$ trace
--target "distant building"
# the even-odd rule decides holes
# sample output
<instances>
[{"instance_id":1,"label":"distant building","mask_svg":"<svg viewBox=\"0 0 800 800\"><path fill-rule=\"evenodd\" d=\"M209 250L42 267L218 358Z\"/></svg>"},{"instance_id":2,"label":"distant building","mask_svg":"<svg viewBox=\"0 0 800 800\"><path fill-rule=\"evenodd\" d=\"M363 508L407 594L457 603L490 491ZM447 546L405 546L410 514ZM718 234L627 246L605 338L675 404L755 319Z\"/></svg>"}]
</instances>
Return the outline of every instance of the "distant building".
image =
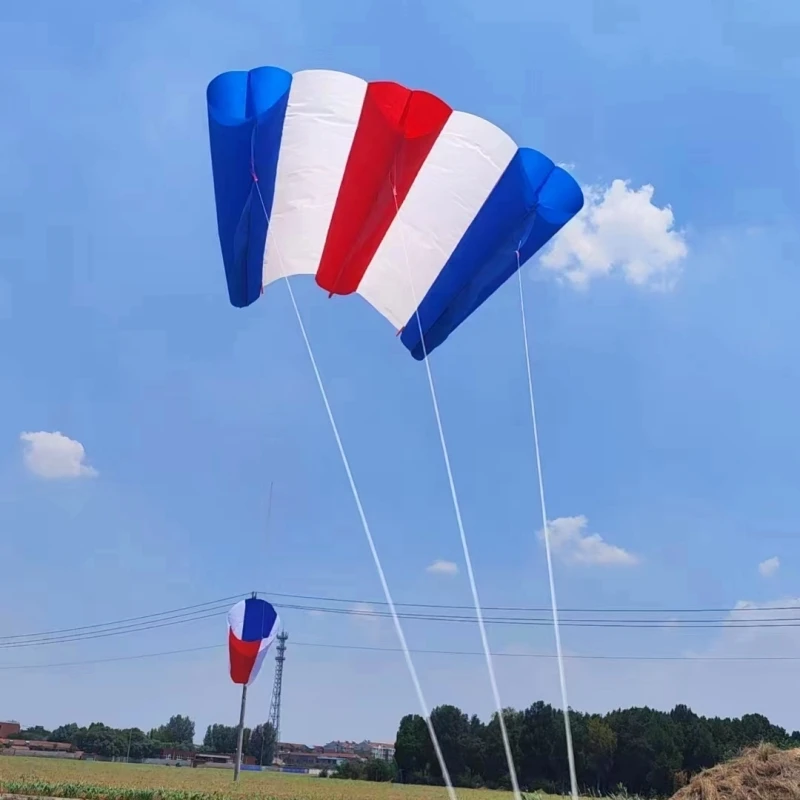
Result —
<instances>
[{"instance_id":1,"label":"distant building","mask_svg":"<svg viewBox=\"0 0 800 800\"><path fill-rule=\"evenodd\" d=\"M365 741L360 743L356 746L355 752L366 756L370 758L386 761L391 761L394 759L395 751L394 743Z\"/></svg>"},{"instance_id":2,"label":"distant building","mask_svg":"<svg viewBox=\"0 0 800 800\"><path fill-rule=\"evenodd\" d=\"M280 765L286 767L313 770L332 770L347 761L360 761L364 759L360 756L352 753L312 752L283 752L278 754L277 760Z\"/></svg>"},{"instance_id":3,"label":"distant building","mask_svg":"<svg viewBox=\"0 0 800 800\"><path fill-rule=\"evenodd\" d=\"M52 757L59 758L80 759L84 758L84 753L68 743L0 738L0 755L10 755Z\"/></svg>"},{"instance_id":4,"label":"distant building","mask_svg":"<svg viewBox=\"0 0 800 800\"><path fill-rule=\"evenodd\" d=\"M191 761L195 754L195 751L191 750L186 750L178 748L161 748L158 758L162 760L174 760Z\"/></svg>"},{"instance_id":5,"label":"distant building","mask_svg":"<svg viewBox=\"0 0 800 800\"><path fill-rule=\"evenodd\" d=\"M313 746L291 743L278 743L275 763L286 767L312 769L332 769L346 761L374 759L392 762L395 752L394 743L374 742L367 739L361 742L334 740L320 746Z\"/></svg>"},{"instance_id":6,"label":"distant building","mask_svg":"<svg viewBox=\"0 0 800 800\"><path fill-rule=\"evenodd\" d=\"M21 727L19 723L14 721L6 721L4 722L0 722L0 739L4 739L19 734L21 730Z\"/></svg>"},{"instance_id":7,"label":"distant building","mask_svg":"<svg viewBox=\"0 0 800 800\"><path fill-rule=\"evenodd\" d=\"M328 753L343 753L354 754L356 751L357 743L350 741L345 741L335 740L323 745L323 752Z\"/></svg>"},{"instance_id":8,"label":"distant building","mask_svg":"<svg viewBox=\"0 0 800 800\"><path fill-rule=\"evenodd\" d=\"M219 767L233 767L235 760L235 754L195 753L191 757L193 767L200 767L205 766L210 767L214 766ZM256 761L255 757L247 755L243 755L242 760L242 765L255 765Z\"/></svg>"},{"instance_id":9,"label":"distant building","mask_svg":"<svg viewBox=\"0 0 800 800\"><path fill-rule=\"evenodd\" d=\"M277 744L277 751L280 753L307 752L314 752L315 748L309 746L304 744L283 742Z\"/></svg>"}]
</instances>

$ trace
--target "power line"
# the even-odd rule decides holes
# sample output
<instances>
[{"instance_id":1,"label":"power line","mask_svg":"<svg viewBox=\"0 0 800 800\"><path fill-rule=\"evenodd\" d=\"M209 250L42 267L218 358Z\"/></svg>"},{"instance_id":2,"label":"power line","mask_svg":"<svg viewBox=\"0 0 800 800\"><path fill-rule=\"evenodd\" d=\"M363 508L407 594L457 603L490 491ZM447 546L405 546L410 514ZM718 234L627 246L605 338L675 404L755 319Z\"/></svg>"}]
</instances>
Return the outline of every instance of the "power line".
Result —
<instances>
[{"instance_id":1,"label":"power line","mask_svg":"<svg viewBox=\"0 0 800 800\"><path fill-rule=\"evenodd\" d=\"M84 666L116 662L139 660L186 653L220 649L226 645L209 645L196 647L125 656L96 659L41 664L23 665L0 665L0 670L5 671L22 670L45 669L63 667Z\"/></svg>"},{"instance_id":2,"label":"power line","mask_svg":"<svg viewBox=\"0 0 800 800\"><path fill-rule=\"evenodd\" d=\"M800 662L800 656L648 656L592 654L565 654L563 658L573 660L653 662ZM225 648L225 644L218 644L124 656L54 663L19 665L0 665L0 671L26 670L81 666L148 659L187 653L215 650ZM295 641L294 646L323 649L331 649L349 651L402 653L402 648ZM485 656L482 651L436 649L411 649L414 654L449 656ZM503 658L542 660L556 659L555 653L521 653L498 651L493 651L491 655Z\"/></svg>"},{"instance_id":3,"label":"power line","mask_svg":"<svg viewBox=\"0 0 800 800\"><path fill-rule=\"evenodd\" d=\"M693 629L754 628L771 628L800 627L800 617L789 618L775 617L758 620L655 620L571 619L562 619L561 624L565 626L593 628L650 629L669 629L674 628ZM390 618L389 613L377 610L336 608L283 603L280 608L310 612L378 618ZM548 627L553 624L549 617L484 617L486 624L534 627ZM474 623L476 618L471 615L444 615L401 612L397 615L402 619L433 622L462 623Z\"/></svg>"},{"instance_id":4,"label":"power line","mask_svg":"<svg viewBox=\"0 0 800 800\"><path fill-rule=\"evenodd\" d=\"M229 607L227 603L215 605L208 603L123 620L50 632L46 634L20 634L0 639L0 650L79 642L153 630L193 622L198 622L223 615ZM689 630L713 630L731 628L800 628L800 617L783 617L754 619L705 619L575 618L565 617L561 622L565 627L646 630L676 629ZM281 609L317 613L376 618L390 618L391 614L386 611L367 608L337 608L328 606L282 603ZM441 614L406 611L398 613L398 617L405 620L454 624L471 624L475 622L475 614ZM553 623L549 616L534 617L528 616L487 616L484 621L491 625L523 627L548 627ZM787 606L797 613L800 609ZM223 599L227 601L241 596Z\"/></svg>"},{"instance_id":5,"label":"power line","mask_svg":"<svg viewBox=\"0 0 800 800\"><path fill-rule=\"evenodd\" d=\"M560 612L573 613L609 613L616 614L639 613L717 613L776 611L791 611L800 612L800 605L792 606L749 606L741 608L711 608L707 607L657 608L639 607L559 608ZM299 600L347 604L386 605L385 601L298 594L265 591L260 593L268 596ZM473 605L455 605L424 603L409 603L395 602L396 607L453 610L473 610ZM482 605L483 610L514 612L551 613L551 607L512 606L492 606Z\"/></svg>"},{"instance_id":6,"label":"power line","mask_svg":"<svg viewBox=\"0 0 800 800\"><path fill-rule=\"evenodd\" d=\"M564 654L564 659L581 660L627 661L727 661L735 662L740 661L800 661L800 656L795 657L785 656L682 656L634 656L594 654ZM294 642L294 646L300 646L350 650L388 652L398 652L397 648L370 646L329 644L302 642ZM484 655L482 651L445 650L434 649L417 649L412 652L423 654L456 656L480 656ZM491 653L495 656L509 658L546 659L557 659L557 653L519 653L498 651Z\"/></svg>"},{"instance_id":7,"label":"power line","mask_svg":"<svg viewBox=\"0 0 800 800\"><path fill-rule=\"evenodd\" d=\"M244 595L238 594L215 600L165 611L121 619L103 623L54 630L35 633L0 636L0 641L13 640L25 638L36 638L96 629L136 622L194 610L209 606L240 599Z\"/></svg>"},{"instance_id":8,"label":"power line","mask_svg":"<svg viewBox=\"0 0 800 800\"><path fill-rule=\"evenodd\" d=\"M62 644L92 640L132 633L141 632L219 617L226 613L227 605L211 609L202 609L210 613L201 613L193 612L178 618L166 618L166 620L157 620L151 623L123 626L114 629L95 631L71 635L0 643L0 650L5 650L56 644Z\"/></svg>"},{"instance_id":9,"label":"power line","mask_svg":"<svg viewBox=\"0 0 800 800\"><path fill-rule=\"evenodd\" d=\"M82 626L31 633L0 636L0 649L8 642L74 635L81 638L86 633L114 628L124 633L123 628L148 630L150 624L216 610L209 607L241 599L246 593L241 593L219 599L153 613ZM563 613L608 614L724 613L729 614L733 611L740 613L790 611L800 613L800 606L785 606L750 606L738 609L722 608L666 608L658 609L638 607L620 608L563 608ZM372 606L387 606L385 601L273 592L261 592L271 597L331 603ZM396 603L397 607L454 611L473 611L473 606L426 603ZM363 609L333 609L295 604L280 604L286 608L327 613L355 613L371 615L381 613ZM522 606L483 606L484 610L498 612L551 614L550 608ZM709 623L736 626L745 620L678 620L657 620L664 627ZM429 618L437 620L441 617L461 621L456 615L416 615L423 620ZM759 624L763 622L791 622L791 618L771 617L758 620ZM617 621L599 619L574 619L573 622L609 623ZM549 624L551 619L546 617L527 620ZM622 619L622 623L650 622L644 620Z\"/></svg>"}]
</instances>

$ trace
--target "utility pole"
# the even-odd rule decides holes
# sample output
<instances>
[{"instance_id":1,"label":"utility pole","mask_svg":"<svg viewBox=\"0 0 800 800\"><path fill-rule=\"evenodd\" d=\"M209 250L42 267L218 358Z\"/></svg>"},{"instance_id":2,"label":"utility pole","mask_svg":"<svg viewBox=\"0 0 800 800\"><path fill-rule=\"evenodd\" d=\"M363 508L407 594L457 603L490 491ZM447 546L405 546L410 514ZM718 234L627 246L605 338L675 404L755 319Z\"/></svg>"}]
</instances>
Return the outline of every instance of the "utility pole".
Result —
<instances>
[{"instance_id":1,"label":"utility pole","mask_svg":"<svg viewBox=\"0 0 800 800\"><path fill-rule=\"evenodd\" d=\"M272 695L269 716L269 721L273 728L275 733L276 755L277 753L277 747L280 740L281 708L282 682L285 657L287 646L288 634L283 630L277 637L278 644L276 658L276 665Z\"/></svg>"},{"instance_id":2,"label":"utility pole","mask_svg":"<svg viewBox=\"0 0 800 800\"><path fill-rule=\"evenodd\" d=\"M242 761L243 739L246 707L247 691L247 685L245 682L242 686L240 713L237 737L237 744L234 767L234 774L233 778L234 782L238 781ZM258 593L252 592L252 598L256 598Z\"/></svg>"},{"instance_id":3,"label":"utility pole","mask_svg":"<svg viewBox=\"0 0 800 800\"><path fill-rule=\"evenodd\" d=\"M237 746L234 767L234 782L238 781L242 759L243 741L244 726L246 705L247 689L247 684L243 684L241 702L240 715L237 740Z\"/></svg>"}]
</instances>

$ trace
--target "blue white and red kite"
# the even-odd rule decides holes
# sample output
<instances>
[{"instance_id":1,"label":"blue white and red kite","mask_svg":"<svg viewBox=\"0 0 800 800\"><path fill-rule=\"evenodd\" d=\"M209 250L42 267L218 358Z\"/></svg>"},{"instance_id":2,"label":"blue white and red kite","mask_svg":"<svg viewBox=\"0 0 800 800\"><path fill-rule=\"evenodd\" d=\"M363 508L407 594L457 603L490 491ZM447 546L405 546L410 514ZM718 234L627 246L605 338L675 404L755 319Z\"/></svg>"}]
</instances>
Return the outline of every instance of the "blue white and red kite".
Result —
<instances>
[{"instance_id":1,"label":"blue white and red kite","mask_svg":"<svg viewBox=\"0 0 800 800\"><path fill-rule=\"evenodd\" d=\"M314 275L318 285L332 295L359 294L401 332L401 342L419 361L439 345L581 209L584 201L579 184L563 169L537 150L519 147L505 131L477 116L456 110L432 94L388 81L368 82L356 76L330 70L305 70L293 74L276 67L262 67L249 71L222 73L207 88L210 145L218 228L230 302L240 308L254 303L266 286L283 277Z\"/></svg>"},{"instance_id":2,"label":"blue white and red kite","mask_svg":"<svg viewBox=\"0 0 800 800\"><path fill-rule=\"evenodd\" d=\"M256 597L251 597L238 603L231 608L228 614L230 675L234 683L249 685L256 679L268 650L278 633L280 626L280 619L274 607L266 601Z\"/></svg>"}]
</instances>

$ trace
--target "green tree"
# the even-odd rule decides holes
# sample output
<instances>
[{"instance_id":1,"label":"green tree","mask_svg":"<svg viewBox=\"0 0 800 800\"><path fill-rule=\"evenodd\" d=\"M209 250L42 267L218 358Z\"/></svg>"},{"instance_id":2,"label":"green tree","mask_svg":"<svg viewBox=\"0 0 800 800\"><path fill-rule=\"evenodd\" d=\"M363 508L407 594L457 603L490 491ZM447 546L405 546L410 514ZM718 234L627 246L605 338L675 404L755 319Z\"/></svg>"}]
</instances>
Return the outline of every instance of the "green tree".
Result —
<instances>
[{"instance_id":1,"label":"green tree","mask_svg":"<svg viewBox=\"0 0 800 800\"><path fill-rule=\"evenodd\" d=\"M364 778L364 762L357 759L346 759L339 763L333 773L331 773L330 777L339 779L360 780Z\"/></svg>"},{"instance_id":2,"label":"green tree","mask_svg":"<svg viewBox=\"0 0 800 800\"><path fill-rule=\"evenodd\" d=\"M522 732L521 737L520 780L523 785L532 790L540 789L549 791L557 785L559 778L564 776L567 763L564 743L563 724L560 717L561 711L540 701L533 704L523 712ZM500 747L495 744L495 752ZM499 739L499 730L495 737Z\"/></svg>"},{"instance_id":3,"label":"green tree","mask_svg":"<svg viewBox=\"0 0 800 800\"><path fill-rule=\"evenodd\" d=\"M426 722L422 716L415 714L408 714L401 719L395 742L395 760L400 772L400 779L408 783L423 782L427 775L428 766L426 758L426 744L429 738Z\"/></svg>"},{"instance_id":4,"label":"green tree","mask_svg":"<svg viewBox=\"0 0 800 800\"><path fill-rule=\"evenodd\" d=\"M233 754L236 752L238 735L238 726L232 726L216 723L209 726L203 740L203 749L208 752L222 754ZM249 728L245 728L243 735L243 752L249 753L251 732Z\"/></svg>"},{"instance_id":5,"label":"green tree","mask_svg":"<svg viewBox=\"0 0 800 800\"><path fill-rule=\"evenodd\" d=\"M670 713L670 717L678 728L678 741L682 754L682 769L690 775L697 773L719 761L719 748L715 741L708 721L700 717L685 705L677 705Z\"/></svg>"},{"instance_id":6,"label":"green tree","mask_svg":"<svg viewBox=\"0 0 800 800\"><path fill-rule=\"evenodd\" d=\"M30 728L21 730L19 733L10 735L11 739L34 741L47 741L51 735L51 732L39 725Z\"/></svg>"},{"instance_id":7,"label":"green tree","mask_svg":"<svg viewBox=\"0 0 800 800\"><path fill-rule=\"evenodd\" d=\"M276 734L274 728L270 722L266 722L254 727L249 737L248 746L245 751L248 755L253 756L260 765L268 765L272 764L277 748Z\"/></svg>"},{"instance_id":8,"label":"green tree","mask_svg":"<svg viewBox=\"0 0 800 800\"><path fill-rule=\"evenodd\" d=\"M682 767L682 753L678 743L678 731L669 716L656 711L650 720L647 731L648 739L654 755L653 762L645 780L645 784L650 791L662 795L671 795L675 789L675 777Z\"/></svg>"},{"instance_id":9,"label":"green tree","mask_svg":"<svg viewBox=\"0 0 800 800\"><path fill-rule=\"evenodd\" d=\"M188 749L193 746L195 731L195 722L187 716L173 715L166 724L154 729L150 731L150 739L172 745L176 747L182 747Z\"/></svg>"},{"instance_id":10,"label":"green tree","mask_svg":"<svg viewBox=\"0 0 800 800\"><path fill-rule=\"evenodd\" d=\"M466 767L469 778L469 785L475 788L485 785L485 780L487 751L486 742L486 727L476 714L470 718L466 753L465 758Z\"/></svg>"},{"instance_id":11,"label":"green tree","mask_svg":"<svg viewBox=\"0 0 800 800\"><path fill-rule=\"evenodd\" d=\"M376 782L389 782L394 779L396 772L393 763L382 759L370 758L363 766L363 779Z\"/></svg>"},{"instance_id":12,"label":"green tree","mask_svg":"<svg viewBox=\"0 0 800 800\"><path fill-rule=\"evenodd\" d=\"M583 775L585 784L591 786L599 791L605 791L609 789L608 779L613 765L617 747L617 737L610 725L599 715L591 715L586 721L585 729L586 733L583 764L584 768Z\"/></svg>"},{"instance_id":13,"label":"green tree","mask_svg":"<svg viewBox=\"0 0 800 800\"><path fill-rule=\"evenodd\" d=\"M463 786L466 776L466 759L470 728L468 717L458 708L452 705L442 705L433 709L430 719L438 740L444 760L454 784ZM434 777L438 783L443 781L441 770L427 727L425 733L425 756L428 773Z\"/></svg>"},{"instance_id":14,"label":"green tree","mask_svg":"<svg viewBox=\"0 0 800 800\"><path fill-rule=\"evenodd\" d=\"M133 728L120 731L125 752L121 754L135 761L147 758L153 758L158 757L162 748L160 743L154 741L141 730L138 728Z\"/></svg>"},{"instance_id":15,"label":"green tree","mask_svg":"<svg viewBox=\"0 0 800 800\"><path fill-rule=\"evenodd\" d=\"M511 781L498 713L494 713L490 721L483 730L482 748L484 759L484 771L482 776L470 775L471 786L483 783L492 788L507 790L511 788ZM525 780L521 777L524 771L523 758L525 736L525 713L508 708L503 710L503 718L508 735L518 779L523 785ZM470 730L474 729L470 723Z\"/></svg>"},{"instance_id":16,"label":"green tree","mask_svg":"<svg viewBox=\"0 0 800 800\"><path fill-rule=\"evenodd\" d=\"M110 727L100 722L92 722L88 727L78 729L75 745L81 750L96 755L108 757L117 757L126 755L127 745L127 738L122 731Z\"/></svg>"},{"instance_id":17,"label":"green tree","mask_svg":"<svg viewBox=\"0 0 800 800\"><path fill-rule=\"evenodd\" d=\"M50 741L66 743L75 745L76 743L79 727L76 723L70 723L58 727L53 731L49 737Z\"/></svg>"},{"instance_id":18,"label":"green tree","mask_svg":"<svg viewBox=\"0 0 800 800\"><path fill-rule=\"evenodd\" d=\"M647 779L655 759L655 753L647 734L647 726L650 709L631 709L626 711L613 712L606 718L617 738L617 750L610 778L614 786L621 784L632 792L638 792L647 785Z\"/></svg>"}]
</instances>

